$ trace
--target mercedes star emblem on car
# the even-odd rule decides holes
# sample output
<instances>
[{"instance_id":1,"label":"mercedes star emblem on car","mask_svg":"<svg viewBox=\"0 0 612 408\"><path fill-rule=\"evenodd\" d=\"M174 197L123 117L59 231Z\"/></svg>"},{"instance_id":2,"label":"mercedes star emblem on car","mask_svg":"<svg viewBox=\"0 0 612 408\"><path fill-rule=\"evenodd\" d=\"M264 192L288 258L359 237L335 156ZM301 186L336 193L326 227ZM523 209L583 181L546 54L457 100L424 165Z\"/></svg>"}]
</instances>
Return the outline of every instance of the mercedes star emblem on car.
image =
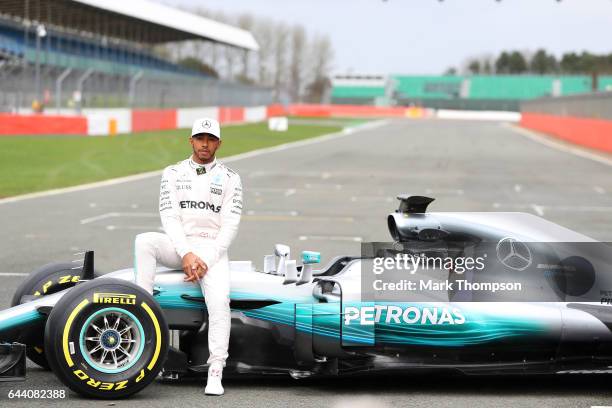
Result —
<instances>
[{"instance_id":1,"label":"mercedes star emblem on car","mask_svg":"<svg viewBox=\"0 0 612 408\"><path fill-rule=\"evenodd\" d=\"M524 270L530 266L532 262L532 255L530 249L525 243L517 241L516 239L507 236L499 241L496 247L497 256L500 262L505 266L512 269L520 271Z\"/></svg>"}]
</instances>

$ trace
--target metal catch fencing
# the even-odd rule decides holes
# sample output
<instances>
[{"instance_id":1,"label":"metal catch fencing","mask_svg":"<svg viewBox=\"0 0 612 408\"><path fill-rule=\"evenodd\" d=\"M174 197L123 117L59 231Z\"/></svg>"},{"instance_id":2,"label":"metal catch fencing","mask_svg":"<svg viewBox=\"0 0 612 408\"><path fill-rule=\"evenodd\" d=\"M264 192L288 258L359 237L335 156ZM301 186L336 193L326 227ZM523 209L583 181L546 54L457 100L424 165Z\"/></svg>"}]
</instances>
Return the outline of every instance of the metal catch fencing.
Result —
<instances>
[{"instance_id":1,"label":"metal catch fencing","mask_svg":"<svg viewBox=\"0 0 612 408\"><path fill-rule=\"evenodd\" d=\"M40 87L36 85L36 72L35 67L17 60L1 60L0 65L0 111L16 112L32 108L34 100L42 104L45 111L72 108L77 111L83 108L107 108L124 107L147 108L173 108L199 106L253 106L270 104L273 100L273 89L189 75L161 74L144 71L139 71L130 76L98 72L91 68L82 70L44 65L38 75Z\"/></svg>"}]
</instances>

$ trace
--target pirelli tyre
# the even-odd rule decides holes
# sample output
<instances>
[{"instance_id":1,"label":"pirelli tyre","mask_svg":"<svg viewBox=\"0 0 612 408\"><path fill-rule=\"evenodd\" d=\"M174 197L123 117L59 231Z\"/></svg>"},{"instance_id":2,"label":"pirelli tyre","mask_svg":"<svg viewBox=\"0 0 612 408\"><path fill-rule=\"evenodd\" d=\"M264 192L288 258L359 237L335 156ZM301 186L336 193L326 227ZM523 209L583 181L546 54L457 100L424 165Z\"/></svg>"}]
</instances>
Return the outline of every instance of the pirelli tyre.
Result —
<instances>
[{"instance_id":1,"label":"pirelli tyre","mask_svg":"<svg viewBox=\"0 0 612 408\"><path fill-rule=\"evenodd\" d=\"M11 306L15 306L21 303L25 303L23 296L43 296L57 292L75 286L81 276L82 268L75 268L75 264L69 263L51 263L43 266L32 272L19 286L14 294L11 302ZM45 356L43 344L43 325L39 333L28 333L29 338L19 339L28 346L26 346L26 354L29 359L36 364L46 369L50 369Z\"/></svg>"},{"instance_id":2,"label":"pirelli tyre","mask_svg":"<svg viewBox=\"0 0 612 408\"><path fill-rule=\"evenodd\" d=\"M152 296L131 282L107 278L100 278L81 284L65 294L51 311L45 329L45 348L48 353L47 359L53 371L62 382L74 391L84 396L105 399L115 399L129 396L141 390L154 380L162 367L168 351L168 328L162 311Z\"/></svg>"}]
</instances>

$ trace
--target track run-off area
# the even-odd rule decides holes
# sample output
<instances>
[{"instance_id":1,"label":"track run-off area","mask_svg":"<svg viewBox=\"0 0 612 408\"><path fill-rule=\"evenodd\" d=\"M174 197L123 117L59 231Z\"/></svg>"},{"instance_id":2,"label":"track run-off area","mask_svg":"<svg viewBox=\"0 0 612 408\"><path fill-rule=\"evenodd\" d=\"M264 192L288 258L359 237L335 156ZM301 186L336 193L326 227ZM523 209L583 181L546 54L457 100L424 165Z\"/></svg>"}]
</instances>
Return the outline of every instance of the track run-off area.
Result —
<instances>
[{"instance_id":1,"label":"track run-off area","mask_svg":"<svg viewBox=\"0 0 612 408\"><path fill-rule=\"evenodd\" d=\"M434 197L430 211L518 211L532 213L602 241L612 241L612 159L564 145L504 123L471 121L394 119L372 122L350 131L228 158L225 162L241 175L244 189L244 211L239 233L230 250L231 260L253 260L259 268L276 243L291 245L293 255L305 250L321 251L323 264L336 255L359 254L361 241L389 241L385 216L397 208L396 195L404 193ZM175 383L156 382L131 399L122 401L86 401L90 406L161 407L178 404L185 406L212 404L218 407L250 406L293 407L327 406L342 407L440 406L455 407L525 406L580 407L612 404L612 389L610 376L480 377L432 375L303 380L287 378L233 379L225 381L226 395L220 398L204 397L204 379ZM62 193L0 202L2 225L0 255L0 307L8 308L11 296L26 274L47 262L80 260L79 252L94 249L97 271L107 272L133 265L133 238L140 232L160 230L160 222L157 210L160 175L155 173L121 182L104 183L93 188L76 188ZM26 382L0 384L0 404L5 405L10 389L66 389L54 375L29 364ZM83 405L84 400L70 391L61 403L66 407ZM49 405L47 400L10 400L10 406ZM191 151L185 141L185 158Z\"/></svg>"}]
</instances>

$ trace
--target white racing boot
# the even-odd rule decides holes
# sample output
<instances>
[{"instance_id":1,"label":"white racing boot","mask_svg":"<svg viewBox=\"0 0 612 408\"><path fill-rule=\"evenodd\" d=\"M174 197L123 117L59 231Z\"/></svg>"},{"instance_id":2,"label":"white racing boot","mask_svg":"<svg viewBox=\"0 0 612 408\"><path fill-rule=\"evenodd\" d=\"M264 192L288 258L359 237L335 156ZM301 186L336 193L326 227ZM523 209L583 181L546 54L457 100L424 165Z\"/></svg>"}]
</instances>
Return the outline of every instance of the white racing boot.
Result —
<instances>
[{"instance_id":1,"label":"white racing boot","mask_svg":"<svg viewBox=\"0 0 612 408\"><path fill-rule=\"evenodd\" d=\"M219 396L224 394L224 389L221 382L222 378L222 373L223 367L219 364L214 364L209 367L208 374L207 384L205 388L205 394Z\"/></svg>"}]
</instances>

